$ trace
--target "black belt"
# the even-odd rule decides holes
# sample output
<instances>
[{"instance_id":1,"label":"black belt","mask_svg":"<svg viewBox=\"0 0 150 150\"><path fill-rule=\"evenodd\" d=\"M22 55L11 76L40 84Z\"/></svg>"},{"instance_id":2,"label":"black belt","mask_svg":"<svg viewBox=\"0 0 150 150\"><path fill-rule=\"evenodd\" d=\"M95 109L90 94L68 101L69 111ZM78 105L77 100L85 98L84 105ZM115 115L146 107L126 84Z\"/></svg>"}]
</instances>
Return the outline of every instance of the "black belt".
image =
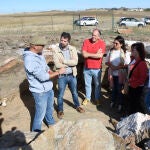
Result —
<instances>
[{"instance_id":1,"label":"black belt","mask_svg":"<svg viewBox=\"0 0 150 150\"><path fill-rule=\"evenodd\" d=\"M58 76L70 76L74 74L72 73L68 73L70 74L61 74Z\"/></svg>"}]
</instances>

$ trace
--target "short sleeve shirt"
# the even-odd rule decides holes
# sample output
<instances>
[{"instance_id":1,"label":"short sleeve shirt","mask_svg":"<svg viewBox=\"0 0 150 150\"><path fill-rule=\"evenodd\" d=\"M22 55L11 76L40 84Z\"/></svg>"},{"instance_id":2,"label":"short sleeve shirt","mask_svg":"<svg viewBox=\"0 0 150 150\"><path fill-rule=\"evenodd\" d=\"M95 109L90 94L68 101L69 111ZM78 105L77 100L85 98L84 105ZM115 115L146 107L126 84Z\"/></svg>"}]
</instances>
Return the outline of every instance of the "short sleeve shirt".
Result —
<instances>
[{"instance_id":1,"label":"short sleeve shirt","mask_svg":"<svg viewBox=\"0 0 150 150\"><path fill-rule=\"evenodd\" d=\"M85 51L91 53L97 53L98 50L101 49L103 54L105 53L105 46L106 48L105 43L102 39L101 41L101 39L96 42L97 43L92 43L92 40L90 39L86 39L83 43L82 47L82 51ZM100 69L102 66L102 58L94 59L96 58L86 58L85 61L85 68L92 69Z\"/></svg>"}]
</instances>

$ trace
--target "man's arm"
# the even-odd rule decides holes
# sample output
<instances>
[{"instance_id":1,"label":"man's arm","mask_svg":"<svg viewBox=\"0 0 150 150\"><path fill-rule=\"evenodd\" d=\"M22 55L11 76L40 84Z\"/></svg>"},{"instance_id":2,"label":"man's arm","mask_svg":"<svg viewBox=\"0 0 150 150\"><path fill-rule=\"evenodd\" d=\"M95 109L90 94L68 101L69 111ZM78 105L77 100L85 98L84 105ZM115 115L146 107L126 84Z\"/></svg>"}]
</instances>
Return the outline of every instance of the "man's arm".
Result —
<instances>
[{"instance_id":1,"label":"man's arm","mask_svg":"<svg viewBox=\"0 0 150 150\"><path fill-rule=\"evenodd\" d=\"M58 70L54 72L50 70L49 73L50 79L62 74L65 72L65 68L62 68L58 69Z\"/></svg>"},{"instance_id":2,"label":"man's arm","mask_svg":"<svg viewBox=\"0 0 150 150\"><path fill-rule=\"evenodd\" d=\"M53 60L56 67L56 68L60 68L67 67L67 65L66 65L61 61L60 60L60 59L56 52L54 50L53 56Z\"/></svg>"},{"instance_id":3,"label":"man's arm","mask_svg":"<svg viewBox=\"0 0 150 150\"><path fill-rule=\"evenodd\" d=\"M99 58L102 58L103 56L103 54L102 49L100 49L96 52L98 53L91 53L84 51L82 51L83 57L86 58L90 58L88 57L97 59Z\"/></svg>"},{"instance_id":4,"label":"man's arm","mask_svg":"<svg viewBox=\"0 0 150 150\"><path fill-rule=\"evenodd\" d=\"M60 69L56 72L48 71L48 70L44 68L39 66L39 65L40 64L35 61L31 61L31 62L30 64L28 60L28 63L25 63L25 69L28 73L32 75L39 80L39 81L44 82L60 74L63 74L65 72L65 68L62 68Z\"/></svg>"},{"instance_id":5,"label":"man's arm","mask_svg":"<svg viewBox=\"0 0 150 150\"><path fill-rule=\"evenodd\" d=\"M77 51L75 47L73 47L72 50L72 55L70 60L64 60L64 62L63 63L68 66L76 66L78 63L78 56Z\"/></svg>"}]
</instances>

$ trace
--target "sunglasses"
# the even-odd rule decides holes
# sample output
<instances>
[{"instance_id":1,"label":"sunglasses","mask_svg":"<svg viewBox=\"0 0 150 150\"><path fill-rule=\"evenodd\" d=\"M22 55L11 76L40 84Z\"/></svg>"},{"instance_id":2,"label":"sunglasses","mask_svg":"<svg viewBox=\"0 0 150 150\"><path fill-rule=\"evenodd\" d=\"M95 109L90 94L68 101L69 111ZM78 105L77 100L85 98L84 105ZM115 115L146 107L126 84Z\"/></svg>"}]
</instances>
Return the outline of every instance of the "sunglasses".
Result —
<instances>
[{"instance_id":1,"label":"sunglasses","mask_svg":"<svg viewBox=\"0 0 150 150\"><path fill-rule=\"evenodd\" d=\"M118 45L120 43L114 42L113 43L113 44Z\"/></svg>"}]
</instances>

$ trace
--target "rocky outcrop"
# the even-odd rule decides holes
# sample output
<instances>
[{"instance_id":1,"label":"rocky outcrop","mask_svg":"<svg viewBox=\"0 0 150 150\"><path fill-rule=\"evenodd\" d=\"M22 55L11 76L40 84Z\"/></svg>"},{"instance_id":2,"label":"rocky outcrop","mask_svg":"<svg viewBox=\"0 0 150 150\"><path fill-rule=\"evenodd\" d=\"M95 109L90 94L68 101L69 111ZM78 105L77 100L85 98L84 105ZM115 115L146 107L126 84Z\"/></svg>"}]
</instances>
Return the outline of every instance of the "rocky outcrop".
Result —
<instances>
[{"instance_id":1,"label":"rocky outcrop","mask_svg":"<svg viewBox=\"0 0 150 150\"><path fill-rule=\"evenodd\" d=\"M13 130L8 132L0 138L0 148L8 148L12 150L15 148L21 148L29 150L33 149L38 150L43 150L41 149L50 150L101 150L115 150L114 142L113 137L99 119L81 119L77 121L66 121L62 120L57 123L57 124L53 126L41 133L30 132L26 133L21 133L23 132Z\"/></svg>"},{"instance_id":2,"label":"rocky outcrop","mask_svg":"<svg viewBox=\"0 0 150 150\"><path fill-rule=\"evenodd\" d=\"M146 114L143 114L138 112L138 113L133 114L123 119L122 121L118 122L117 126L116 127L116 133L121 137L124 139L125 139L126 144L131 144L133 147L136 143L137 144L149 138L150 136L150 116Z\"/></svg>"},{"instance_id":3,"label":"rocky outcrop","mask_svg":"<svg viewBox=\"0 0 150 150\"><path fill-rule=\"evenodd\" d=\"M40 135L38 137L35 142L31 143L31 145L30 145L32 148L38 150L43 149L68 150L72 149L75 150L115 150L114 141L112 136L101 122L100 120L94 119L83 119L75 122L71 121L66 121L62 120L60 121L54 126Z\"/></svg>"},{"instance_id":4,"label":"rocky outcrop","mask_svg":"<svg viewBox=\"0 0 150 150\"><path fill-rule=\"evenodd\" d=\"M8 62L7 61L4 65L0 66L0 73L8 71L10 69L11 69L17 65L17 64L22 63L24 62L20 61L19 60L14 58L15 59L9 59Z\"/></svg>"}]
</instances>

